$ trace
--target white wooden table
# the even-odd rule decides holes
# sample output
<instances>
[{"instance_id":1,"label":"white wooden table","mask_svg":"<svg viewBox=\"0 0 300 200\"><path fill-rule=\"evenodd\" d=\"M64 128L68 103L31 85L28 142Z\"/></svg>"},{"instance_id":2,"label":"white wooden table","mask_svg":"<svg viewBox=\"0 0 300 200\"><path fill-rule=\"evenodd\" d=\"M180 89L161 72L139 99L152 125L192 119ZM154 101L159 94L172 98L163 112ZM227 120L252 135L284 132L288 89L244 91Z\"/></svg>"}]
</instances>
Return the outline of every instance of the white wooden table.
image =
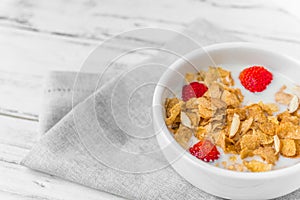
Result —
<instances>
[{"instance_id":1,"label":"white wooden table","mask_svg":"<svg viewBox=\"0 0 300 200\"><path fill-rule=\"evenodd\" d=\"M102 41L114 35L134 28L147 27L155 27L181 30L192 20L197 17L201 17L212 23L216 24L225 30L246 40L270 46L275 49L300 59L300 3L295 0L280 1L216 0L126 0L65 0L0 0L0 137L0 199L45 199L49 200L84 199L120 199L115 196L91 189L48 175L30 170L18 164L37 140L37 132L39 108L43 77L48 70L78 70L81 64L91 51ZM144 59L142 56L136 59Z\"/></svg>"}]
</instances>

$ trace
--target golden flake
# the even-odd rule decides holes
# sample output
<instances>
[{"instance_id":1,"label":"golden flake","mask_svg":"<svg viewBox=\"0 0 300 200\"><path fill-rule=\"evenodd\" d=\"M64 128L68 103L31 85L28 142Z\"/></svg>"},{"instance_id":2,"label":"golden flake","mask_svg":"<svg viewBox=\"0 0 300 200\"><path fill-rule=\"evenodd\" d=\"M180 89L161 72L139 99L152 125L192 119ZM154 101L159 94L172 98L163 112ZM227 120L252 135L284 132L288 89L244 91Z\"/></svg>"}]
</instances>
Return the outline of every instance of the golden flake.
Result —
<instances>
[{"instance_id":1,"label":"golden flake","mask_svg":"<svg viewBox=\"0 0 300 200\"><path fill-rule=\"evenodd\" d=\"M192 132L191 129L188 128L183 126L180 126L177 132L174 136L175 139L184 149L188 149L189 147L189 142L192 136Z\"/></svg>"},{"instance_id":2,"label":"golden flake","mask_svg":"<svg viewBox=\"0 0 300 200\"><path fill-rule=\"evenodd\" d=\"M272 168L272 164L266 164L262 162L256 160L252 160L250 161L244 161L243 163L247 168L249 170L252 172L263 172L270 171Z\"/></svg>"},{"instance_id":3,"label":"golden flake","mask_svg":"<svg viewBox=\"0 0 300 200\"><path fill-rule=\"evenodd\" d=\"M283 156L290 157L295 156L297 152L296 145L295 141L291 139L282 139L281 141L280 139L282 146L280 152Z\"/></svg>"},{"instance_id":4,"label":"golden flake","mask_svg":"<svg viewBox=\"0 0 300 200\"><path fill-rule=\"evenodd\" d=\"M287 88L285 85L281 87L279 91L275 93L275 100L276 102L281 104L288 105L292 99L293 97L293 95L286 93L283 91Z\"/></svg>"}]
</instances>

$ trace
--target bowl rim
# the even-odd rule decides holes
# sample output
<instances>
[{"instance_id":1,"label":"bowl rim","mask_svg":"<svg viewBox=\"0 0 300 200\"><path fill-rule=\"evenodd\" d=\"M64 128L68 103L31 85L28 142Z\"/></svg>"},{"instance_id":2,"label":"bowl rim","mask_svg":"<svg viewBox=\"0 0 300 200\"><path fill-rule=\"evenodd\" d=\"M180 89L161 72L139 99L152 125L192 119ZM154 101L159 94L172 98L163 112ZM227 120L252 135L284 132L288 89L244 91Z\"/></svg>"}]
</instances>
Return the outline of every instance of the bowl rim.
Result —
<instances>
[{"instance_id":1,"label":"bowl rim","mask_svg":"<svg viewBox=\"0 0 300 200\"><path fill-rule=\"evenodd\" d=\"M256 44L245 42L230 42L226 43L220 43L211 45L194 50L187 54L183 56L184 59L180 58L171 64L161 77L155 89L153 97L153 106L152 104L153 112L153 120L160 125L162 125L161 131L162 132L158 134L163 134L163 137L169 141L178 152L184 151L180 145L179 146L172 136L166 125L163 117L163 113L162 109L155 109L159 104L162 108L163 106L161 103L164 88L159 86L164 82L170 78L169 69L173 69L174 70L178 68L189 58L205 53L207 53L210 59L209 52L217 50L227 50L235 48L239 48L256 50L265 52L273 56L277 56L294 63L300 67L300 62L297 60L291 57L269 49L267 47ZM288 176L295 173L300 172L300 162L294 165L279 169L269 171L265 172L256 173L252 172L243 172L233 171L217 167L201 161L188 153L183 153L177 160L181 158L185 158L185 160L189 161L200 169L205 170L208 172L224 177L227 177L241 179L249 179L253 180L264 179L269 178L267 179L277 178L283 176ZM174 163L170 163L171 165Z\"/></svg>"}]
</instances>

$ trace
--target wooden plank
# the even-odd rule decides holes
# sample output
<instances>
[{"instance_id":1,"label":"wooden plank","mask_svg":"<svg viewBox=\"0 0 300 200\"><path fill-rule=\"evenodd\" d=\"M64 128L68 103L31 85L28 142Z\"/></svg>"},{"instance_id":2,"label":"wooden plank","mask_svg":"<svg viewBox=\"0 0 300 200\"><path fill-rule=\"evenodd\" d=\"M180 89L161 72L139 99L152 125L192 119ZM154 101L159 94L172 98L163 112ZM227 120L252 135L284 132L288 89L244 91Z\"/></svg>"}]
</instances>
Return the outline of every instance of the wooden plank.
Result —
<instances>
[{"instance_id":1,"label":"wooden plank","mask_svg":"<svg viewBox=\"0 0 300 200\"><path fill-rule=\"evenodd\" d=\"M0 198L2 194L12 199L27 199L68 200L80 199L99 200L120 200L124 198L119 197L103 192L82 186L77 184L62 180L62 179L49 175L30 170L22 166L10 163L0 161L0 170L1 174L0 185Z\"/></svg>"},{"instance_id":2,"label":"wooden plank","mask_svg":"<svg viewBox=\"0 0 300 200\"><path fill-rule=\"evenodd\" d=\"M224 28L225 32L238 35L245 40L267 45L284 53L300 58L299 41L300 32L299 19L293 15L269 3L257 1L250 2L244 1L183 1L177 2L166 0L158 4L146 1L123 2L116 0L112 3L104 0L99 2L85 1L71 1L67 3L67 10L65 1L28 1L21 3L14 0L0 2L0 51L1 55L0 68L4 73L0 87L0 91L3 96L0 100L0 113L35 120L39 111L40 97L41 92L42 76L49 70L79 70L82 64L89 54L97 45L101 41L125 30L140 27L131 23L140 23L144 26L149 26L175 29L182 29L185 24L196 16L204 18ZM135 55L121 61L128 64L137 63L150 55ZM106 53L114 53L119 52L122 45L117 45L108 49ZM20 76L15 78L16 74L5 74L7 71L18 72ZM21 74L34 74L40 77L22 76ZM178 10L190 10L182 14L178 15ZM138 10L132 9L133 5L140 8ZM258 18L261 23L254 23ZM152 42L160 39L154 37ZM83 12L82 16L77 14ZM28 81L32 85L27 85ZM244 16L239 18L235 16Z\"/></svg>"},{"instance_id":3,"label":"wooden plank","mask_svg":"<svg viewBox=\"0 0 300 200\"><path fill-rule=\"evenodd\" d=\"M34 75L17 72L10 72L0 71L0 91L1 95L0 102L0 114L14 117L18 117L37 121L38 117L37 115L39 111L40 101L41 103L42 89L43 77L41 76Z\"/></svg>"},{"instance_id":4,"label":"wooden plank","mask_svg":"<svg viewBox=\"0 0 300 200\"><path fill-rule=\"evenodd\" d=\"M296 40L300 31L297 27L299 24L299 19L285 7L281 7L276 1L260 1L256 0L252 1L239 0L223 1L218 1L214 0L210 1L182 0L175 2L171 0L164 0L158 3L154 3L146 0L134 0L126 2L119 0L109 1L111 0L94 1L84 0L80 1L72 0L67 2L58 0L48 1L26 1L26 3L20 3L16 0L6 0L1 3L0 15L2 24L18 26L51 34L56 34L64 36L98 39L102 40L129 29L138 28L148 26L166 28L177 30L181 28L192 20L197 17L203 18L215 23L224 28L233 31L242 30L249 33L261 35L270 35L284 38L291 37ZM293 31L289 28L293 26Z\"/></svg>"},{"instance_id":5,"label":"wooden plank","mask_svg":"<svg viewBox=\"0 0 300 200\"><path fill-rule=\"evenodd\" d=\"M155 5L150 1L139 1L135 0L125 3L119 0L109 1L70 1L66 2L57 0L51 1L28 1L21 3L16 0L5 0L0 2L0 23L2 27L0 31L0 51L3 56L0 65L0 69L28 73L36 73L41 74L48 70L56 69L71 70L78 70L85 59L98 43L123 31L147 26L180 30L190 21L196 17L201 17L219 26L232 34L238 34L251 41L262 41L275 44L278 42L283 44L281 49L286 49L285 46L299 46L299 40L300 32L299 19L287 11L282 9L274 4L258 1L204 1L180 1L176 3L170 0L165 0L161 3ZM142 26L137 26L131 23L138 23L141 19ZM179 10L189 11L179 15ZM127 62L134 60L143 60L130 58ZM152 42L160 39L154 37ZM296 52L294 47L290 52ZM114 48L121 48L120 45ZM78 12L83 12L79 16ZM256 23L259 18L260 23Z\"/></svg>"},{"instance_id":6,"label":"wooden plank","mask_svg":"<svg viewBox=\"0 0 300 200\"><path fill-rule=\"evenodd\" d=\"M154 4L149 1L136 1L126 2L117 0L111 1L104 0L100 1L90 1L86 0L80 1L72 0L67 2L56 0L50 2L44 1L34 2L36 1L27 1L25 5L21 4L14 0L15 1L5 1L1 2L1 10L0 8L1 17L4 21L9 20L19 24L35 27L39 30L64 35L74 35L89 38L93 38L104 39L117 33L124 28L126 29L139 28L146 25L150 25L154 27L163 27L167 28L182 27L181 21L166 19L166 17L161 17L162 13L154 12L155 16L153 13L157 7L161 7L162 4ZM146 7L148 11L142 12ZM152 12L150 15L149 11L149 7ZM136 15L138 11L139 16Z\"/></svg>"},{"instance_id":7,"label":"wooden plank","mask_svg":"<svg viewBox=\"0 0 300 200\"><path fill-rule=\"evenodd\" d=\"M23 120L21 119L2 116L0 116L0 145L4 146L2 147L4 148L0 148L0 157L2 157L7 153L11 152L14 153L12 150L7 151L7 147L4 147L6 145L14 147L23 149L27 151L29 150L38 139L39 134L38 133L37 129L38 127L38 123L34 121ZM22 153L16 152L19 156L17 160L14 160L17 162L22 159L23 155L25 152ZM19 151L18 149L15 150Z\"/></svg>"},{"instance_id":8,"label":"wooden plank","mask_svg":"<svg viewBox=\"0 0 300 200\"><path fill-rule=\"evenodd\" d=\"M19 165L19 164L23 157L27 154L34 143L37 142L38 137L37 128L38 123L34 121L23 120L14 118L0 116L0 170L1 174L0 185L0 197L6 197L3 199L48 199L50 200L75 199L122 199L103 192L98 191L73 183L68 182L56 177L33 171Z\"/></svg>"},{"instance_id":9,"label":"wooden plank","mask_svg":"<svg viewBox=\"0 0 300 200\"><path fill-rule=\"evenodd\" d=\"M43 78L46 73L51 70L74 71L78 71L90 53L97 45L93 44L86 45L81 41L70 39L66 39L55 36L44 35L33 32L0 27L0 52L2 56L0 63L0 93L2 94L0 100L0 114L19 117L33 120L37 120L37 116L40 108L43 89ZM138 53L125 56L117 62L121 65L124 63L129 64L135 64L149 57L151 55ZM106 55L118 55L125 50L119 48L107 47ZM95 70L100 70L101 65L103 69L105 64L100 62L105 59L100 59L94 62L100 67ZM130 45L122 45L130 49Z\"/></svg>"},{"instance_id":10,"label":"wooden plank","mask_svg":"<svg viewBox=\"0 0 300 200\"><path fill-rule=\"evenodd\" d=\"M0 34L6 37L0 37L0 51L3 56L0 62L0 93L2 94L0 100L0 113L4 114L33 120L37 120L37 116L40 108L43 83L43 77L46 72L50 70L67 70L71 71L80 69L81 65L94 47L94 45L88 46L83 45L79 42L74 43L67 40L55 37L51 37L34 33L15 30L0 27ZM300 44L293 42L288 42L271 38L261 37L241 31L239 32L230 32L230 34L235 34L247 41L251 41L263 45L269 46L273 49L300 59ZM149 57L149 55L133 55L123 59L121 63L133 64L141 61ZM114 49L108 49L106 53L116 54L120 50Z\"/></svg>"},{"instance_id":11,"label":"wooden plank","mask_svg":"<svg viewBox=\"0 0 300 200\"><path fill-rule=\"evenodd\" d=\"M91 52L101 41L86 44L84 40L69 38L63 38L52 35L46 35L35 32L20 30L12 28L4 28L0 26L0 51L2 58L0 62L0 70L37 75L44 75L47 71L51 70L74 71L78 71ZM123 41L126 44L112 44L115 46L105 46L106 52L108 54L119 55L119 53L131 48L133 44L131 43L138 43L141 41L128 39ZM142 60L148 58L150 54L141 53L137 52L135 55L131 54L131 57L124 57L121 62L128 64L137 63ZM103 63L99 63L100 67Z\"/></svg>"}]
</instances>

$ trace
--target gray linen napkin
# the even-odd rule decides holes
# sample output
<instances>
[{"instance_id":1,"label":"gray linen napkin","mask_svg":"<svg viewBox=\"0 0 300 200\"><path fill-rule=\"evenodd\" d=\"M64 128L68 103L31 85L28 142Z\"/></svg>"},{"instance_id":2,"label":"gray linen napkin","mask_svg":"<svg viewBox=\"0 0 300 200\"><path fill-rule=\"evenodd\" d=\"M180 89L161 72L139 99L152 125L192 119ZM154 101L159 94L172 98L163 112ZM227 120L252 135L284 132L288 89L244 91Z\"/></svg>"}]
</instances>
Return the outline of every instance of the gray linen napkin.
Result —
<instances>
[{"instance_id":1,"label":"gray linen napkin","mask_svg":"<svg viewBox=\"0 0 300 200\"><path fill-rule=\"evenodd\" d=\"M218 199L206 193L188 183L173 170L171 166L166 165L163 156L158 152L143 154L159 148L154 137L148 137L153 131L149 114L154 85L143 87L141 91L132 86L138 86L144 83L156 83L165 68L152 63L158 63L167 66L178 58L162 52L146 62L145 66L139 64L138 68L123 66L123 72L113 80L104 79L104 84L98 84L99 75L95 74L64 72L53 72L47 77L45 91L43 108L40 117L41 139L23 160L22 164L33 169L58 176L71 181L130 199ZM240 39L228 34L204 20L196 20L183 32L204 45L221 42L240 41ZM180 54L184 54L199 47L187 41L181 41L182 37L177 37L163 45ZM121 99L130 99L133 93L134 98L130 104L134 107L128 110L124 109L128 107ZM128 117L128 111L132 118L130 122L126 121ZM139 134L146 137L142 139L138 138ZM129 173L132 172L143 172L148 171L147 173ZM118 151L120 147L123 151ZM145 126L136 126L141 124Z\"/></svg>"}]
</instances>

